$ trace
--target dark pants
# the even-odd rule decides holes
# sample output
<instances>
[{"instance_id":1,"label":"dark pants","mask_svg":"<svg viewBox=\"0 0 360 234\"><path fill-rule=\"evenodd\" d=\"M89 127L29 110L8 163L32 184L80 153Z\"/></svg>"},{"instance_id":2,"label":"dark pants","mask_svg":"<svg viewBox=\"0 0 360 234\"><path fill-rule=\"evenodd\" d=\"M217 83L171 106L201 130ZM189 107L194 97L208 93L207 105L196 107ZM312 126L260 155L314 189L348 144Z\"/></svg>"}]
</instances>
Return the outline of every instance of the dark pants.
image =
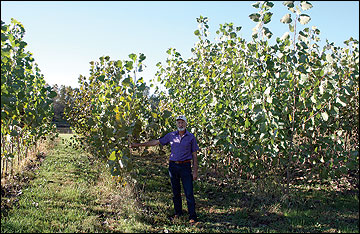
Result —
<instances>
[{"instance_id":1,"label":"dark pants","mask_svg":"<svg viewBox=\"0 0 360 234\"><path fill-rule=\"evenodd\" d=\"M191 163L176 164L175 162L169 162L169 172L171 183L173 194L173 200L175 212L176 215L183 215L182 208L181 189L180 180L181 180L186 198L189 216L189 219L197 220L195 209L195 202L193 190L193 179L191 169Z\"/></svg>"}]
</instances>

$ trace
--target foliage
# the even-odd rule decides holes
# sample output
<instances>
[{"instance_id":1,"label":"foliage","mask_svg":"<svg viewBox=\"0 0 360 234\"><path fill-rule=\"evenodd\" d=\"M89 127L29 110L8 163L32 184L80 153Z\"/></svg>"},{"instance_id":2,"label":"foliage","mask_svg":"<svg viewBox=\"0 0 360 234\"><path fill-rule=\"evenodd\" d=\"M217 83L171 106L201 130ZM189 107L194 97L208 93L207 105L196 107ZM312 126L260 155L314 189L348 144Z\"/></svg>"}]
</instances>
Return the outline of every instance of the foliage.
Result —
<instances>
[{"instance_id":1,"label":"foliage","mask_svg":"<svg viewBox=\"0 0 360 234\"><path fill-rule=\"evenodd\" d=\"M267 40L273 35L264 25L271 21L273 2L258 2L252 6L261 9L259 13L250 14L249 18L257 23L253 35L253 40L248 42L237 35L241 28L229 23L221 24L217 32L219 36L217 42L211 42L208 38L208 18L201 16L197 19L200 28L193 33L200 39L192 50L194 57L184 60L174 47L166 51L169 55L166 66L159 63L158 79L168 90L168 94L163 96L165 102L169 103L173 112L187 114L192 129L199 141L202 165L209 167L222 167L225 175L265 177L274 174L279 176L280 180L289 184L295 174L299 177L303 176L307 179L320 178L324 180L351 173L358 173L359 79L359 60L358 41L352 38L344 42L346 47L337 47L328 41L322 50L318 45L320 30L315 27L307 27L300 31L296 32L296 23L307 24L311 18L302 12L313 6L308 2L301 2L300 7L293 2L283 2L290 12L281 19L282 23L289 25L290 31L277 38L275 45L270 45ZM291 21L291 13L296 13L296 21ZM295 34L291 40L290 33Z\"/></svg>"},{"instance_id":2,"label":"foliage","mask_svg":"<svg viewBox=\"0 0 360 234\"><path fill-rule=\"evenodd\" d=\"M289 31L277 38L275 44L270 45L268 41L273 35L269 28L265 27L272 19L272 2L265 1L252 4L259 12L250 14L249 18L258 24L253 29L252 42L238 36L242 28L230 23L221 24L217 31L218 37L215 42L209 40L208 17L197 17L198 29L193 33L200 39L192 49L193 56L185 61L175 48L168 49L167 65L158 64L157 80L167 88L167 93L155 91L156 97L151 99L145 94L148 89L142 78L136 80L136 74L142 70L145 55L129 54L130 61L111 61L108 56L100 58L100 62L91 62L91 73L88 81L82 75L79 80L81 87L72 94L73 103L67 109L68 120L78 134L81 145L100 157L108 159L113 175L121 175L123 171L131 170L129 141L146 140L159 137L173 127L172 114L185 114L189 121L189 130L196 135L200 148L200 162L202 166L222 171L226 177L241 178L275 178L274 182L288 187L294 178L302 178L308 181L319 179L323 181L349 174L358 175L358 132L359 102L358 98L359 62L358 40L351 38L345 42L345 47L338 47L328 42L322 49L318 46L320 30L315 27L305 27L312 18L303 12L313 7L309 2L298 3L290 1L282 3L289 11L279 22L289 25ZM305 26L300 31L298 23Z\"/></svg>"},{"instance_id":3,"label":"foliage","mask_svg":"<svg viewBox=\"0 0 360 234\"><path fill-rule=\"evenodd\" d=\"M71 93L72 88L71 86L67 86L61 85L59 88L58 85L54 85L53 88L54 90L57 94L57 96L53 98L54 113L53 122L58 127L65 127L69 128L69 124L67 123L66 118L64 115L64 111L65 107L66 106L68 101L72 102L66 94Z\"/></svg>"},{"instance_id":4,"label":"foliage","mask_svg":"<svg viewBox=\"0 0 360 234\"><path fill-rule=\"evenodd\" d=\"M23 39L25 32L24 26L13 18L10 25L8 25L1 21L1 158L12 159L15 154L20 154L20 151L26 151L23 149L35 144L40 139L54 132L54 126L51 122L53 114L52 100L57 94L46 84L42 74L30 52L24 51L27 44ZM18 147L14 150L15 142Z\"/></svg>"},{"instance_id":5,"label":"foliage","mask_svg":"<svg viewBox=\"0 0 360 234\"><path fill-rule=\"evenodd\" d=\"M136 55L131 53L128 57L132 60L123 60L111 61L109 56L104 57L100 57L99 62L90 62L91 66L90 78L79 76L80 88L72 91L69 96L73 101L64 109L69 123L77 134L75 137L83 148L100 158L107 159L113 176L119 176L119 180L123 179L123 173L131 170L132 166L130 157L129 142L143 139L155 130L160 130L156 122L159 116L163 116L152 110L161 108L161 104L155 107L150 104L147 94L148 88L143 81L143 78L136 78L137 73L142 71L145 57L143 54ZM146 134L145 129L149 129ZM168 111L164 113L169 115Z\"/></svg>"}]
</instances>

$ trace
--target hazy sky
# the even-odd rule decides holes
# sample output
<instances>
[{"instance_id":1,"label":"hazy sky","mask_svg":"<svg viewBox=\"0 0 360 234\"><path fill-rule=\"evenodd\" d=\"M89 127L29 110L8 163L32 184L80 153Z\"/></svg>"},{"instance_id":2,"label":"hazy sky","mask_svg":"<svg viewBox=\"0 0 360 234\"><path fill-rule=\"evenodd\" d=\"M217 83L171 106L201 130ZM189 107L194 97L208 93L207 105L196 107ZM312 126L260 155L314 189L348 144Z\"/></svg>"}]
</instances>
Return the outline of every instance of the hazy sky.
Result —
<instances>
[{"instance_id":1,"label":"hazy sky","mask_svg":"<svg viewBox=\"0 0 360 234\"><path fill-rule=\"evenodd\" d=\"M233 22L235 26L243 26L240 35L250 42L252 29L256 24L249 19L249 15L259 10L250 6L257 1L1 1L1 19L8 25L13 17L23 24L26 31L24 39L29 45L25 48L32 53L47 82L51 85L69 85L79 88L78 81L79 74L89 77L90 61L97 61L102 56L109 56L113 60L120 60L129 59L128 55L132 53L144 53L146 57L145 63L147 67L141 75L149 86L149 81L155 74L157 69L156 64L161 61L164 65L167 55L166 50L171 47L176 48L181 54L184 59L191 57L191 50L198 38L193 34L197 27L196 18L201 15L209 18L210 34L209 38L212 42L217 36L216 31L220 24ZM305 27L317 26L320 30L321 46L325 44L326 38L338 46L343 46L343 41L352 37L359 40L359 1L310 1L314 7L303 13L310 15L311 21ZM270 42L274 41L276 37L281 37L288 29L287 25L280 23L280 20L288 11L281 1L274 1L275 6L270 10L273 14L271 22L267 25L274 35Z\"/></svg>"}]
</instances>

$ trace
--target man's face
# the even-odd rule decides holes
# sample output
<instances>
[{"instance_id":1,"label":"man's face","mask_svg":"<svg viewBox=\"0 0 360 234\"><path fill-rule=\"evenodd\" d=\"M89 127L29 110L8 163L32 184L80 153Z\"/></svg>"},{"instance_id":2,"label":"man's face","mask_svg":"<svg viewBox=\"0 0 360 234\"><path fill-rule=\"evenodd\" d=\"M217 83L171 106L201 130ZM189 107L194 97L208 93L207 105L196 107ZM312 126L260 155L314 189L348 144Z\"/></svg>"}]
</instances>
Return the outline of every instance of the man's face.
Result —
<instances>
[{"instance_id":1,"label":"man's face","mask_svg":"<svg viewBox=\"0 0 360 234\"><path fill-rule=\"evenodd\" d=\"M184 131L186 127L186 122L183 120L177 120L176 123L177 127L179 131Z\"/></svg>"}]
</instances>

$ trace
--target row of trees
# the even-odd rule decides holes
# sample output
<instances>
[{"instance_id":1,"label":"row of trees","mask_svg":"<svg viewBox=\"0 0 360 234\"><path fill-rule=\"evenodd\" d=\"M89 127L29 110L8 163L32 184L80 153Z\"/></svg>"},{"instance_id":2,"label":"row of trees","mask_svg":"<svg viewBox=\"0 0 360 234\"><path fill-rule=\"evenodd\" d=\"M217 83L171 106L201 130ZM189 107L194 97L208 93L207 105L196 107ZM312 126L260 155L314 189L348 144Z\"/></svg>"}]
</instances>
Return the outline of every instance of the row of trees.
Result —
<instances>
[{"instance_id":1,"label":"row of trees","mask_svg":"<svg viewBox=\"0 0 360 234\"><path fill-rule=\"evenodd\" d=\"M25 50L27 44L23 39L25 32L24 26L13 18L10 25L1 20L1 155L2 173L7 173L9 168L11 173L13 167L11 166L15 158L18 163L28 156L29 151L36 151L36 146L40 140L44 139L48 135L52 135L55 131L55 127L52 123L53 111L52 107L53 99L56 95L52 88L46 84L43 76L31 53Z\"/></svg>"},{"instance_id":2,"label":"row of trees","mask_svg":"<svg viewBox=\"0 0 360 234\"><path fill-rule=\"evenodd\" d=\"M171 113L165 110L161 103L149 98L149 87L146 86L142 78L138 78L137 74L142 71L145 58L143 54L136 55L131 53L129 56L130 60L122 60L112 61L109 56L102 57L96 62L91 62L90 77L88 78L80 76L79 80L80 88L68 94L70 100L65 108L65 112L67 119L76 135L74 137L77 143L76 146L84 148L93 154L108 161L113 176L117 176L121 179L129 173L132 169L129 146L130 141L142 139L157 136L160 130L161 126L166 126ZM163 125L159 125L159 120L164 121ZM150 130L145 132L146 129Z\"/></svg>"},{"instance_id":3,"label":"row of trees","mask_svg":"<svg viewBox=\"0 0 360 234\"><path fill-rule=\"evenodd\" d=\"M129 141L158 137L173 129L173 116L182 113L188 117L190 130L196 135L201 149L200 154L201 165L221 171L225 177L238 178L268 178L288 192L290 182L301 176L308 180L315 178L325 180L353 173L358 176L359 58L358 41L351 37L342 48L328 42L323 48L318 45L320 30L315 27L305 27L298 32L299 24L306 25L312 18L303 12L313 7L309 2L296 3L288 0L282 4L289 10L280 21L289 27L289 31L277 39L273 46L267 41L274 35L265 25L271 21L273 3L265 1L252 4L259 11L248 16L257 24L253 31L253 40L247 41L237 35L241 28L229 23L220 26L216 43L208 39L209 26L207 17L198 17L199 29L194 32L199 40L192 49L193 57L185 61L174 47L168 50L169 57L164 65L158 64L159 69L155 79L167 88L167 93L156 91L157 101L155 106L144 92L148 88L138 74L143 68L144 55L129 54L129 61L111 60L107 55L96 62L91 62L91 73L89 78L81 76L79 80L80 89L71 94L74 101L65 111L69 122L73 126L81 145L100 157L108 159L113 175L122 176L123 172L131 170L131 156L128 146Z\"/></svg>"},{"instance_id":4,"label":"row of trees","mask_svg":"<svg viewBox=\"0 0 360 234\"><path fill-rule=\"evenodd\" d=\"M220 25L218 32L220 42L211 42L208 38L209 25L206 17L198 17L199 29L194 32L199 39L192 51L194 56L185 61L174 47L168 50L169 58L166 65L159 64L158 80L169 90L168 95L162 96L173 112L186 114L189 118L192 130L198 137L201 150L201 165L222 170L226 175L240 177L270 178L281 185L286 184L301 176L308 180L316 178L323 180L353 173L358 175L359 85L359 60L358 41L352 38L344 42L346 47L338 47L328 42L322 49L318 45L320 30L315 27L307 27L297 32L298 24L305 25L310 21L310 17L303 12L312 7L311 3L304 1L297 5L289 1L283 4L290 11L282 17L281 22L289 26L289 32L277 38L275 45L270 45L268 41L272 36L271 30L264 26L271 21L273 2L259 2L252 5L259 11L248 16L257 24L253 31L253 40L249 42L237 35L241 28L227 23Z\"/></svg>"},{"instance_id":5,"label":"row of trees","mask_svg":"<svg viewBox=\"0 0 360 234\"><path fill-rule=\"evenodd\" d=\"M288 193L289 185L296 178L328 180L351 174L358 179L359 60L358 41L352 38L344 42L345 47L339 47L329 42L322 48L318 45L320 30L315 27L298 27L308 24L311 18L304 12L313 6L308 2L297 3L290 1L282 3L290 11L281 18L281 23L288 25L289 31L276 39L275 44L270 45L269 40L273 35L269 28L265 27L271 20L273 3L265 1L252 4L259 11L248 16L257 24L253 30L252 40L248 41L238 36L241 27L228 23L219 26L217 41L211 41L208 37L209 26L207 17L200 16L197 20L199 27L194 33L200 39L192 49L193 57L186 60L173 47L168 50L169 57L164 65L159 62L155 79L167 88L167 92L159 92L157 87L154 96L149 96L149 88L139 75L144 66L145 54L130 54L128 60L112 60L107 55L90 63L90 77L79 76L79 88L48 86L30 53L24 50L26 44L22 39L25 30L21 24L13 20L11 25L2 24L1 127L2 159L9 159L24 151L21 147L14 150L14 145L33 145L42 137L55 131L54 125L70 124L75 134L76 145L107 161L113 175L121 180L133 170L129 142L157 138L174 129L173 116L182 113L189 118L189 130L196 135L200 146L199 159L201 166L214 169L223 174L225 178L269 179Z\"/></svg>"}]
</instances>

